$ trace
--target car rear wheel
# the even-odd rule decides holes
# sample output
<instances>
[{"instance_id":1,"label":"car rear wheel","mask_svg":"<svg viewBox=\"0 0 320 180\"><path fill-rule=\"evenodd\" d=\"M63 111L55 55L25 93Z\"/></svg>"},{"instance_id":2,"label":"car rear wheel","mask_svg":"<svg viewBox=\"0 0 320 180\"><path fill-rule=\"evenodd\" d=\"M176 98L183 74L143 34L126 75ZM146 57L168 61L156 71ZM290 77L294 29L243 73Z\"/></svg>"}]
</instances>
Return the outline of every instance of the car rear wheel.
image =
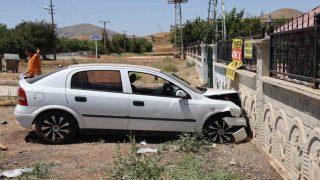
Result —
<instances>
[{"instance_id":1,"label":"car rear wheel","mask_svg":"<svg viewBox=\"0 0 320 180\"><path fill-rule=\"evenodd\" d=\"M77 133L78 127L77 128L77 123L73 116L67 113L60 111L51 111L40 115L37 119L35 127L36 127L36 134L37 134L40 141L44 143L53 144L61 144L69 142L73 138L74 138Z\"/></svg>"},{"instance_id":2,"label":"car rear wheel","mask_svg":"<svg viewBox=\"0 0 320 180\"><path fill-rule=\"evenodd\" d=\"M239 128L230 126L221 118L215 118L217 119L212 119L207 121L204 126L205 133L207 137L209 137L213 142L220 143L220 144L229 142L234 141L233 133L240 129Z\"/></svg>"}]
</instances>

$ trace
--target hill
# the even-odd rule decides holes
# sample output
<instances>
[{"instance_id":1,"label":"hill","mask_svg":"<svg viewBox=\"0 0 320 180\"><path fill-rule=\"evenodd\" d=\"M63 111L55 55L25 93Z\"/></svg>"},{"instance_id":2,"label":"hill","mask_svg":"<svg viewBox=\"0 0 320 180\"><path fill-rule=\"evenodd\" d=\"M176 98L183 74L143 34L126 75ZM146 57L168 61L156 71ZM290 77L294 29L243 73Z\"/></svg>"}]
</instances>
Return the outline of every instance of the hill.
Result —
<instances>
[{"instance_id":1,"label":"hill","mask_svg":"<svg viewBox=\"0 0 320 180\"><path fill-rule=\"evenodd\" d=\"M160 33L144 37L146 39L153 45L153 50L158 53L161 53L174 52L174 46L169 42L170 38L170 32L162 32L164 33Z\"/></svg>"},{"instance_id":2,"label":"hill","mask_svg":"<svg viewBox=\"0 0 320 180\"><path fill-rule=\"evenodd\" d=\"M90 24L80 24L78 25L70 26L62 28L57 29L57 33L58 37L74 38L79 39L84 39L88 40L90 37L90 35L99 35L103 32L103 28L101 27ZM112 31L107 29L108 38L109 37L111 37L116 34L120 34L118 32Z\"/></svg>"},{"instance_id":3,"label":"hill","mask_svg":"<svg viewBox=\"0 0 320 180\"><path fill-rule=\"evenodd\" d=\"M289 19L297 17L303 15L301 14L305 14L302 12L294 9L286 8L282 8L284 9L280 9L265 15L261 17L261 20L266 20L269 16L270 14L272 19L283 19L281 18Z\"/></svg>"}]
</instances>

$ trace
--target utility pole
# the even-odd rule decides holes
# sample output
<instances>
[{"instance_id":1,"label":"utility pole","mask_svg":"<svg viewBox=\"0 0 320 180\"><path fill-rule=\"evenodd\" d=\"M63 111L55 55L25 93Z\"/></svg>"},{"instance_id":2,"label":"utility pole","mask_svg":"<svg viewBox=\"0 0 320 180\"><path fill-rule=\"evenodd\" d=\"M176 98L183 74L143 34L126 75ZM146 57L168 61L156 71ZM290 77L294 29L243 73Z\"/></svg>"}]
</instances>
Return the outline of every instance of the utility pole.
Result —
<instances>
[{"instance_id":1,"label":"utility pole","mask_svg":"<svg viewBox=\"0 0 320 180\"><path fill-rule=\"evenodd\" d=\"M182 12L181 3L186 3L189 1L187 0L168 0L169 5L170 4L174 4L175 6L175 27L174 25L175 33L175 42L174 53L176 57L177 53L177 42L178 36L180 36L181 50L181 58L180 58L182 61L184 54L183 36L183 29L182 16Z\"/></svg>"},{"instance_id":2,"label":"utility pole","mask_svg":"<svg viewBox=\"0 0 320 180\"><path fill-rule=\"evenodd\" d=\"M207 86L212 89L213 85L213 50L210 46L210 44L215 44L219 39L220 36L224 41L226 38L226 32L227 34L226 25L226 21L224 7L224 0L209 0L209 4L208 15L207 23L206 42L206 49L208 68L208 82ZM218 7L219 3L217 2L220 1L220 11L219 13ZM210 36L211 29L213 30L213 34ZM212 24L209 23L212 18ZM221 23L220 27L219 23ZM220 17L219 19L217 18Z\"/></svg>"},{"instance_id":3,"label":"utility pole","mask_svg":"<svg viewBox=\"0 0 320 180\"><path fill-rule=\"evenodd\" d=\"M126 32L129 32L126 30L121 31L124 33L124 53L126 53L126 40L125 42L126 38Z\"/></svg>"},{"instance_id":4,"label":"utility pole","mask_svg":"<svg viewBox=\"0 0 320 180\"><path fill-rule=\"evenodd\" d=\"M104 54L106 54L106 23L110 23L110 21L101 21L101 20L98 22L103 23L104 23Z\"/></svg>"},{"instance_id":5,"label":"utility pole","mask_svg":"<svg viewBox=\"0 0 320 180\"><path fill-rule=\"evenodd\" d=\"M50 0L50 3L49 8L45 6L42 7L47 10L48 10L49 14L51 14L52 28L53 42L53 46L54 60L56 60L56 44L55 29L54 18L53 16L54 12L52 11L54 11L53 7L54 7L52 3L52 0Z\"/></svg>"}]
</instances>

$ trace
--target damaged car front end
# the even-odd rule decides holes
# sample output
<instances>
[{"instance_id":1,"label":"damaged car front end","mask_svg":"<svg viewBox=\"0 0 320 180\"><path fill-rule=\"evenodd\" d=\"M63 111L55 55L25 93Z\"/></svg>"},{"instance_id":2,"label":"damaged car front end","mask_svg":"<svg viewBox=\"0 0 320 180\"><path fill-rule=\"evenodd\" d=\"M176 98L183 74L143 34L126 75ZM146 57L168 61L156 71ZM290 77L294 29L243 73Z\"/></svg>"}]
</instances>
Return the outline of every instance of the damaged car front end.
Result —
<instances>
[{"instance_id":1,"label":"damaged car front end","mask_svg":"<svg viewBox=\"0 0 320 180\"><path fill-rule=\"evenodd\" d=\"M205 93L203 94L206 98L211 99L214 105L209 108L216 112L216 115L212 116L204 125L204 129L207 131L207 135L214 141L218 143L222 143L234 141L236 144L246 139L248 135L246 130L247 128L247 121L243 115L241 105L241 101L239 95L237 91L227 90L211 89L207 89Z\"/></svg>"}]
</instances>

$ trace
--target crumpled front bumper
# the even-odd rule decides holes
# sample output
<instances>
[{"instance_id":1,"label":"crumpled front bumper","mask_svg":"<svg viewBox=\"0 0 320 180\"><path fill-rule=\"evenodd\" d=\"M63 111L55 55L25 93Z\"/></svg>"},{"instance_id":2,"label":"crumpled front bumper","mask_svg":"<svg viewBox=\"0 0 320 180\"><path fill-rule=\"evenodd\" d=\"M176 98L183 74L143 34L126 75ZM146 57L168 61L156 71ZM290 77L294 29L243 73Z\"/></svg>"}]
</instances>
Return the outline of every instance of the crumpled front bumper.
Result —
<instances>
[{"instance_id":1,"label":"crumpled front bumper","mask_svg":"<svg viewBox=\"0 0 320 180\"><path fill-rule=\"evenodd\" d=\"M228 124L228 126L236 127L235 126L243 127L242 128L232 134L234 138L236 144L246 139L247 137L247 133L245 127L247 127L247 122L245 118L243 117L226 117L222 119Z\"/></svg>"}]
</instances>

